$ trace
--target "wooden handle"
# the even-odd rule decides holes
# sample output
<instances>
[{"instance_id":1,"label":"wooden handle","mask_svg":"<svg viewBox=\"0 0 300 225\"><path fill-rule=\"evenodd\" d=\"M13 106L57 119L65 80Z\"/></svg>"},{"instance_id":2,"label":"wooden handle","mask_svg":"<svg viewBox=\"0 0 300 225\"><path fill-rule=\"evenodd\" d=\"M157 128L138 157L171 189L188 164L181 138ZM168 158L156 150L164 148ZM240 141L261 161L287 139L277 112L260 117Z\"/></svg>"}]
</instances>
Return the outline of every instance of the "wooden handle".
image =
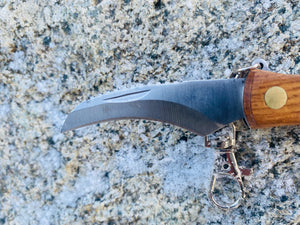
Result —
<instances>
[{"instance_id":1,"label":"wooden handle","mask_svg":"<svg viewBox=\"0 0 300 225\"><path fill-rule=\"evenodd\" d=\"M255 69L251 69L246 79L244 92L243 103L244 110L247 122L251 128L259 128L280 126L289 125L300 125L300 75L288 75Z\"/></svg>"}]
</instances>

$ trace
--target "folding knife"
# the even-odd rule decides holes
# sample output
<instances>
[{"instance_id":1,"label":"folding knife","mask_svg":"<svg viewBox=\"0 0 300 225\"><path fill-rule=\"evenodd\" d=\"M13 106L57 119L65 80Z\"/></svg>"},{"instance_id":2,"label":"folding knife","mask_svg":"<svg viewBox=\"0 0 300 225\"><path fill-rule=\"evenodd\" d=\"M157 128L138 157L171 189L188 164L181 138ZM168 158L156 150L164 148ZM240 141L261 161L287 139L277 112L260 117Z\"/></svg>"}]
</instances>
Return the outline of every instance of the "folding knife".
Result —
<instances>
[{"instance_id":1,"label":"folding knife","mask_svg":"<svg viewBox=\"0 0 300 225\"><path fill-rule=\"evenodd\" d=\"M109 94L101 95L78 105L68 116L65 121L62 128L63 132L74 129L93 124L112 120L129 119L144 119L161 121L176 125L190 131L202 136L208 135L238 120L244 120L250 128L258 128L300 124L300 76L280 74L269 71L267 62L261 59L256 59L251 66L240 70L232 74L231 79L191 81L178 83L139 87L134 89L116 92ZM242 175L249 175L249 171L244 170L238 167L232 151L234 148L234 143L221 147L230 151L225 152L228 164L231 169L227 173L238 179L243 193ZM221 208L232 208L238 206L237 200L231 204L219 204L213 197L212 192L215 187L215 179L213 179L211 193L211 198L214 203ZM234 138L229 140L234 141Z\"/></svg>"}]
</instances>

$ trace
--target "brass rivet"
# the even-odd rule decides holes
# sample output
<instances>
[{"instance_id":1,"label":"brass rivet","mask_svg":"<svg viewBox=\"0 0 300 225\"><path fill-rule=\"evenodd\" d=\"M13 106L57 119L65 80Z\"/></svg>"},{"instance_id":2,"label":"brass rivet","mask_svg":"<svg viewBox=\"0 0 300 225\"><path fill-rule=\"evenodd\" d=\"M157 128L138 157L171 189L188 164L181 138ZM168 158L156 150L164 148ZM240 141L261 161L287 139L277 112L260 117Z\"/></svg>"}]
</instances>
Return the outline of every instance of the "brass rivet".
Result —
<instances>
[{"instance_id":1,"label":"brass rivet","mask_svg":"<svg viewBox=\"0 0 300 225\"><path fill-rule=\"evenodd\" d=\"M286 103L287 101L287 96L286 91L282 88L278 86L273 86L266 91L265 96L265 102L267 106L273 109L279 109L283 107Z\"/></svg>"}]
</instances>

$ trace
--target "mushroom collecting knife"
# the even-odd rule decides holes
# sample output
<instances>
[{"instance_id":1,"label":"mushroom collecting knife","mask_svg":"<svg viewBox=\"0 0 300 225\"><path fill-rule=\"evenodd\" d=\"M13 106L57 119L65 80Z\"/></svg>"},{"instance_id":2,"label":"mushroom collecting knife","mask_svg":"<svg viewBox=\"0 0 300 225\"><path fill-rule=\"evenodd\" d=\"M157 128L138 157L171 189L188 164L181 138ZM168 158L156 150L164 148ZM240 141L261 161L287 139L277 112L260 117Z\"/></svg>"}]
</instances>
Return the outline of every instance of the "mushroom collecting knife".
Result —
<instances>
[{"instance_id":1,"label":"mushroom collecting knife","mask_svg":"<svg viewBox=\"0 0 300 225\"><path fill-rule=\"evenodd\" d=\"M147 86L101 95L78 105L67 117L62 128L62 132L93 124L112 120L129 119L144 119L162 121L176 125L202 136L206 136L238 120L244 120L250 128L258 128L300 124L300 76L280 74L268 71L268 65L264 60L258 59L253 62L252 66L241 70L233 74L235 78L219 80L193 81L170 84ZM232 203L221 202L214 197L217 179L228 175L237 181L241 189L241 197L245 196L242 176L250 175L250 170L239 168L233 153L235 146L235 129L233 125L233 137L218 145L221 149L225 150L227 169L218 171L211 181L210 198L218 207L225 209L238 207L240 198L236 199ZM206 145L211 146L207 138Z\"/></svg>"},{"instance_id":2,"label":"mushroom collecting knife","mask_svg":"<svg viewBox=\"0 0 300 225\"><path fill-rule=\"evenodd\" d=\"M262 60L254 61L254 66L240 70L246 78L215 80L193 81L171 84L147 86L138 88L101 95L78 105L67 117L62 128L63 132L85 126L106 121L124 119L145 119L161 121L173 124L179 126L202 136L207 135L237 120L244 119L251 128L258 128L300 124L300 76L288 75L280 74L262 70L255 68L262 65L264 69L268 69L266 62Z\"/></svg>"}]
</instances>

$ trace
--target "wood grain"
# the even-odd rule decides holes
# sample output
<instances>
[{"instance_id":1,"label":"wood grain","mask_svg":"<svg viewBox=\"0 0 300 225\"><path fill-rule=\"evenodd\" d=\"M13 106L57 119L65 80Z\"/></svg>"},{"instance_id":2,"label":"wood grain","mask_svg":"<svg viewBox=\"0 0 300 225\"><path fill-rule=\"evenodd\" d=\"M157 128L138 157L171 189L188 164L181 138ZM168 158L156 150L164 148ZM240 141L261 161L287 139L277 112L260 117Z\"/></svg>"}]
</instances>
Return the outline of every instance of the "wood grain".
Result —
<instances>
[{"instance_id":1,"label":"wood grain","mask_svg":"<svg viewBox=\"0 0 300 225\"><path fill-rule=\"evenodd\" d=\"M243 101L244 110L247 122L251 128L260 128L280 126L289 125L300 125L300 75L288 75L282 74L256 69L251 69L246 79L245 84L244 94ZM275 85L284 89L287 95L287 100L285 105L279 109L273 109L267 106L265 102L265 94L269 88L274 87Z\"/></svg>"}]
</instances>

